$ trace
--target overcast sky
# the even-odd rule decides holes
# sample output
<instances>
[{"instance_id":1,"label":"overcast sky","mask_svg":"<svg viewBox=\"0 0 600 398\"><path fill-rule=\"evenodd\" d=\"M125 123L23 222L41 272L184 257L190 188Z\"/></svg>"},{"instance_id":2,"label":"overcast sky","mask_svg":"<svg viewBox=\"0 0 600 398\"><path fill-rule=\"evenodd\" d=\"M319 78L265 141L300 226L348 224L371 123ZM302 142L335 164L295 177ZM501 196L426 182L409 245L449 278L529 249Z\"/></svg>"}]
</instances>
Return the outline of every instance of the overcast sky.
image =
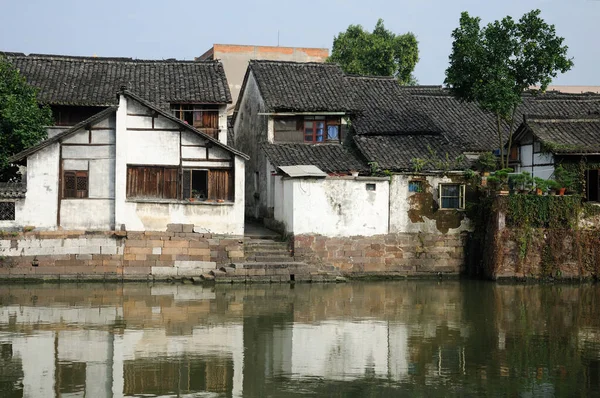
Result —
<instances>
[{"instance_id":1,"label":"overcast sky","mask_svg":"<svg viewBox=\"0 0 600 398\"><path fill-rule=\"evenodd\" d=\"M480 16L485 23L510 15L516 18L535 8L541 8L544 20L555 25L559 35L564 36L576 66L570 72L560 77L553 83L567 85L600 85L600 0L313 0L231 0L227 1L147 0L0 0L0 50L29 53L47 53L73 55L122 56L146 59L192 59L210 48L213 43L237 44L276 45L279 30L280 46L322 47L331 48L334 36L351 24L360 24L371 31L378 18L383 18L386 27L396 33L414 32L419 40L420 60L414 72L420 84L442 84L451 44L451 31L457 27L460 13L466 10L472 15Z\"/></svg>"}]
</instances>

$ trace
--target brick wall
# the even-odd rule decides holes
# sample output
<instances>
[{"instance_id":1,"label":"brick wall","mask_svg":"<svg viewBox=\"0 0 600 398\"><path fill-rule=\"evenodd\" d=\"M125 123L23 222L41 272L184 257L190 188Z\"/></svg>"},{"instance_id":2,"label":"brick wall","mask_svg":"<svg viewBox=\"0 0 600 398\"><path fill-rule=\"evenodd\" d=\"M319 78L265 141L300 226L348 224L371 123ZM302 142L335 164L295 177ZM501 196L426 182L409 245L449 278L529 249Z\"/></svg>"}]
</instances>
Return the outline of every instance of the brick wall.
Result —
<instances>
[{"instance_id":1,"label":"brick wall","mask_svg":"<svg viewBox=\"0 0 600 398\"><path fill-rule=\"evenodd\" d=\"M449 235L416 233L414 234L391 234L368 237L354 237L334 238L317 235L298 235L293 238L294 256L298 260L324 267L331 267L345 274L354 276L369 275L404 275L409 276L447 274L458 275L464 271L464 250L466 239L466 234L457 234Z\"/></svg>"},{"instance_id":2,"label":"brick wall","mask_svg":"<svg viewBox=\"0 0 600 398\"><path fill-rule=\"evenodd\" d=\"M160 276L174 276L177 272L165 272L165 269L198 264L215 267L241 261L244 257L242 237L217 236L209 234L193 233L192 225L171 224L166 232L144 232L116 231L96 232L74 231L48 231L13 233L1 233L0 238L0 278L81 279L145 279Z\"/></svg>"}]
</instances>

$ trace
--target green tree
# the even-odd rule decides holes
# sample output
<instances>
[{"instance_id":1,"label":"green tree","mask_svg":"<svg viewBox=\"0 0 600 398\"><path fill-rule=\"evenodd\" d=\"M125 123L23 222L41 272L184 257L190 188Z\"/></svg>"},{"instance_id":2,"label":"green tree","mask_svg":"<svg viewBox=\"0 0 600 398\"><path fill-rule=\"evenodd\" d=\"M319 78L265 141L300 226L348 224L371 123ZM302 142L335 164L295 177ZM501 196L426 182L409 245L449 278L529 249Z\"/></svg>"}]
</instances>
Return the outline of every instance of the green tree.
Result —
<instances>
[{"instance_id":1,"label":"green tree","mask_svg":"<svg viewBox=\"0 0 600 398\"><path fill-rule=\"evenodd\" d=\"M45 127L52 123L52 117L51 110L47 107L40 107L37 101L36 90L28 84L16 68L0 55L0 181L6 181L16 175L16 168L9 165L7 158L37 143L46 138L47 134Z\"/></svg>"},{"instance_id":2,"label":"green tree","mask_svg":"<svg viewBox=\"0 0 600 398\"><path fill-rule=\"evenodd\" d=\"M558 73L565 73L573 67L573 61L567 57L567 46L563 44L564 38L557 36L554 25L550 25L540 18L540 10L534 10L524 15L518 22L508 16L501 20L491 23L484 27L480 26L480 18L472 17L466 12L462 13L459 27L453 31L452 36L454 40L450 57L450 65L446 71L445 83L455 97L461 101L477 103L480 108L495 115L499 147L501 151L500 169L507 166L515 125L515 116L522 101L522 94L533 86L539 86L539 91L543 92ZM507 141L509 149L505 158L503 149Z\"/></svg>"},{"instance_id":3,"label":"green tree","mask_svg":"<svg viewBox=\"0 0 600 398\"><path fill-rule=\"evenodd\" d=\"M339 64L346 73L352 74L386 76L394 76L403 84L414 84L416 81L412 73L419 59L417 39L413 33L408 33L401 35L396 35L384 27L383 20L379 19L372 33L364 30L361 25L350 25L345 32L341 32L334 40L331 55L328 59L328 62Z\"/></svg>"}]
</instances>

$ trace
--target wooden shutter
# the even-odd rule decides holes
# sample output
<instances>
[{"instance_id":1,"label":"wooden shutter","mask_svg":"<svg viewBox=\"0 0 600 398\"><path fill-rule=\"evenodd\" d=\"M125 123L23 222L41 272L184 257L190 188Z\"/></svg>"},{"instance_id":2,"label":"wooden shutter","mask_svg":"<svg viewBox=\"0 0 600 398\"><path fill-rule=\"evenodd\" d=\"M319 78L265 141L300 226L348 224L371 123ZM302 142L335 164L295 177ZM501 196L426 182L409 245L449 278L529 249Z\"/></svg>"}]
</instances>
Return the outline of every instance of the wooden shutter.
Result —
<instances>
[{"instance_id":1,"label":"wooden shutter","mask_svg":"<svg viewBox=\"0 0 600 398\"><path fill-rule=\"evenodd\" d=\"M184 170L183 173L182 180L182 184L183 188L182 191L183 195L183 199L189 199L191 196L191 170Z\"/></svg>"},{"instance_id":2,"label":"wooden shutter","mask_svg":"<svg viewBox=\"0 0 600 398\"><path fill-rule=\"evenodd\" d=\"M88 198L88 171L64 171L63 180L63 198Z\"/></svg>"},{"instance_id":3,"label":"wooden shutter","mask_svg":"<svg viewBox=\"0 0 600 398\"><path fill-rule=\"evenodd\" d=\"M76 198L76 171L65 171L63 179L63 198Z\"/></svg>"},{"instance_id":4,"label":"wooden shutter","mask_svg":"<svg viewBox=\"0 0 600 398\"><path fill-rule=\"evenodd\" d=\"M209 183L208 181L209 189L209 199L218 200L226 200L233 201L233 181L232 174L231 170L210 170L208 175Z\"/></svg>"},{"instance_id":5,"label":"wooden shutter","mask_svg":"<svg viewBox=\"0 0 600 398\"><path fill-rule=\"evenodd\" d=\"M127 177L127 198L148 198L177 199L178 197L177 182L178 168L171 168L147 166L128 166Z\"/></svg>"}]
</instances>

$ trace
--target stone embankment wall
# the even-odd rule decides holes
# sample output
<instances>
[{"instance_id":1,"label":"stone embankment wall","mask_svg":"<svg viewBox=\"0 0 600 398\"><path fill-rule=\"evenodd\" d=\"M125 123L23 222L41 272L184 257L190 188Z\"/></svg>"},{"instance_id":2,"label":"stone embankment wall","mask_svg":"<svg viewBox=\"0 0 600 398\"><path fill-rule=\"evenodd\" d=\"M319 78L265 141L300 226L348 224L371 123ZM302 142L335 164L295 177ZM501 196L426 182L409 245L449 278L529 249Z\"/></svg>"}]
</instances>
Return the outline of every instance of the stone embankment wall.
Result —
<instances>
[{"instance_id":1,"label":"stone embankment wall","mask_svg":"<svg viewBox=\"0 0 600 398\"><path fill-rule=\"evenodd\" d=\"M315 264L333 268L344 275L357 277L366 276L423 276L444 274L453 275L459 275L464 271L465 255L466 233L458 234L442 234L407 233L403 234L390 234L367 237L358 236L354 237L334 238L317 235L300 235L293 238L294 257L309 264Z\"/></svg>"},{"instance_id":2,"label":"stone embankment wall","mask_svg":"<svg viewBox=\"0 0 600 398\"><path fill-rule=\"evenodd\" d=\"M493 280L516 280L535 279L571 280L594 279L600 275L600 216L586 217L581 213L574 225L562 224L551 227L538 228L513 226L509 223L509 218L500 201L506 199L499 198L494 204L487 220L486 228L481 239L475 239L477 247L473 249L475 253L469 258L469 267L473 274Z\"/></svg>"},{"instance_id":3,"label":"stone embankment wall","mask_svg":"<svg viewBox=\"0 0 600 398\"><path fill-rule=\"evenodd\" d=\"M220 266L244 260L243 238L232 236L217 236L209 234L193 233L193 225L171 224L166 232L141 232L119 231L95 232L73 231L49 231L13 233L5 233L0 236L0 279L26 278L49 279L115 280L164 279L173 277L196 276Z\"/></svg>"}]
</instances>

